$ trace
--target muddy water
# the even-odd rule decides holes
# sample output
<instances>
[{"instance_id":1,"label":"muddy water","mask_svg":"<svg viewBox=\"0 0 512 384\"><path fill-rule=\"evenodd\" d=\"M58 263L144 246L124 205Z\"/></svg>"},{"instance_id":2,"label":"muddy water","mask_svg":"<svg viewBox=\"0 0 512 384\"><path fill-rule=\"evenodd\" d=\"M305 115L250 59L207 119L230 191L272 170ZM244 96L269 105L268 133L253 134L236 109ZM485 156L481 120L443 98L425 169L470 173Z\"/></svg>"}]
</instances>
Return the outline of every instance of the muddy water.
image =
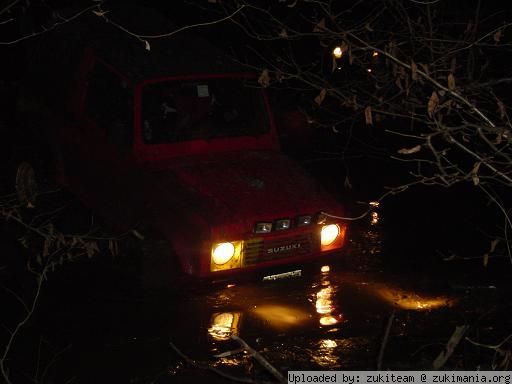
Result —
<instances>
[{"instance_id":1,"label":"muddy water","mask_svg":"<svg viewBox=\"0 0 512 384\"><path fill-rule=\"evenodd\" d=\"M346 253L337 261L313 266L303 277L270 282L256 281L172 292L162 296L153 296L131 290L128 282L114 279L109 275L86 276L82 289L74 288L71 299L64 304L46 307L46 336L66 350L52 367L57 382L69 379L76 383L125 382L195 382L200 379L215 382L228 382L214 373L189 365L171 348L170 343L196 362L214 367L235 376L264 380L272 379L247 353L227 353L240 347L230 337L236 334L262 354L280 371L294 370L375 369L387 322L394 315L383 361L383 368L398 369L429 368L456 326L475 320L501 299L502 288L453 280L451 270L426 273L422 270L387 268L384 248L385 233L378 212L366 222L354 226ZM485 328L492 335L494 329Z\"/></svg>"}]
</instances>

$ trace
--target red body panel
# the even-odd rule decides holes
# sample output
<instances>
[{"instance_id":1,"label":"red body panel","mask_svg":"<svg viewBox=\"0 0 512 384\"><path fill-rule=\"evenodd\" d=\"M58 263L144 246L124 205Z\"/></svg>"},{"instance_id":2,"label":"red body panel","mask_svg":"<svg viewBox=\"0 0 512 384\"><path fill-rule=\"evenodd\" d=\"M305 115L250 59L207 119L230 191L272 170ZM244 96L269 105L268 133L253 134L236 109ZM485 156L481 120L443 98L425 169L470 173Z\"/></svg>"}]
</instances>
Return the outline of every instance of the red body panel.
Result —
<instances>
[{"instance_id":1,"label":"red body panel","mask_svg":"<svg viewBox=\"0 0 512 384\"><path fill-rule=\"evenodd\" d=\"M65 173L63 178L68 186L93 208L97 210L120 228L132 226L142 221L150 223L152 227L167 239L180 261L184 272L198 276L211 276L233 274L278 265L303 262L340 250L344 244L346 225L340 222L341 236L327 248L320 245L320 225L315 222L308 225L262 234L254 233L255 222L274 222L279 219L310 215L314 218L323 210L336 215L343 215L343 208L292 160L280 153L276 130L268 99L262 89L263 104L268 118L268 130L259 136L244 136L185 141L165 144L145 144L142 138L142 91L145 85L168 81L221 78L254 78L254 74L193 74L185 76L148 79L133 85L133 149L121 151L108 141L105 129L88 116L85 107L90 72L97 61L92 51L86 51L77 74L68 105L74 117L70 120L54 118L47 125L57 124L56 131ZM244 258L238 268L211 272L211 257L212 243L243 241ZM122 81L129 82L128 77L121 73L115 73ZM101 60L113 73L112 66Z\"/></svg>"}]
</instances>

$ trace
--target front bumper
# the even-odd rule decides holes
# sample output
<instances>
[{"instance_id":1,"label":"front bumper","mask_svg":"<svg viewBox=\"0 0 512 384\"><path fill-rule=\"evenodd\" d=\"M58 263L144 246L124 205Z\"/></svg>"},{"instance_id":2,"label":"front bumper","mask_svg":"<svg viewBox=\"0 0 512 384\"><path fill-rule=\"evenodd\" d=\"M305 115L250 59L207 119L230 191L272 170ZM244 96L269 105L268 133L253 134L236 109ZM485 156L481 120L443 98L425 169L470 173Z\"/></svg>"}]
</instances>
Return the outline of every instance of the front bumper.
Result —
<instances>
[{"instance_id":1,"label":"front bumper","mask_svg":"<svg viewBox=\"0 0 512 384\"><path fill-rule=\"evenodd\" d=\"M326 257L338 253L344 246L347 233L347 226L343 223L337 223L340 228L340 233L337 240L327 246L321 244L320 233L321 226L314 226L298 230L261 235L251 235L242 241L242 249L240 255L240 259L238 263L229 265L225 268L212 267L212 263L211 258L208 258L208 262L203 264L200 273L201 277L217 277L238 275L279 266L290 265L299 265Z\"/></svg>"}]
</instances>

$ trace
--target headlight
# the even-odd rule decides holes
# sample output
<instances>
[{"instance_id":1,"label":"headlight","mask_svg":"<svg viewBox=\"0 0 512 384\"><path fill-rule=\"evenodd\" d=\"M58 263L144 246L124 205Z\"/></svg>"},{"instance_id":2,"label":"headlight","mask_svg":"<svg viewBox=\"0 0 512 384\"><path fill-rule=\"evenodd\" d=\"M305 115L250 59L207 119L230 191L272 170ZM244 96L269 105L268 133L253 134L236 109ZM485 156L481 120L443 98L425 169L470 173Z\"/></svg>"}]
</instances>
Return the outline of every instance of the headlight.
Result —
<instances>
[{"instance_id":1,"label":"headlight","mask_svg":"<svg viewBox=\"0 0 512 384\"><path fill-rule=\"evenodd\" d=\"M290 219L280 219L275 222L275 229L276 231L290 229L291 223Z\"/></svg>"},{"instance_id":2,"label":"headlight","mask_svg":"<svg viewBox=\"0 0 512 384\"><path fill-rule=\"evenodd\" d=\"M271 232L272 228L272 223L268 222L258 222L260 223L256 223L254 231L256 233L267 233Z\"/></svg>"},{"instance_id":3,"label":"headlight","mask_svg":"<svg viewBox=\"0 0 512 384\"><path fill-rule=\"evenodd\" d=\"M242 255L243 241L233 241L229 242L214 243L212 246L211 251L210 271L212 272L232 269L241 267Z\"/></svg>"},{"instance_id":4,"label":"headlight","mask_svg":"<svg viewBox=\"0 0 512 384\"><path fill-rule=\"evenodd\" d=\"M212 259L214 263L218 265L222 265L228 262L234 256L235 252L235 247L232 243L227 242L221 243L216 245L212 250Z\"/></svg>"},{"instance_id":5,"label":"headlight","mask_svg":"<svg viewBox=\"0 0 512 384\"><path fill-rule=\"evenodd\" d=\"M312 219L311 216L307 215L308 216L301 216L297 217L296 221L297 225L298 226L302 226L311 224Z\"/></svg>"},{"instance_id":6,"label":"headlight","mask_svg":"<svg viewBox=\"0 0 512 384\"><path fill-rule=\"evenodd\" d=\"M340 233L340 227L336 224L330 224L322 227L321 232L321 244L322 246L326 246L330 245L336 240Z\"/></svg>"}]
</instances>

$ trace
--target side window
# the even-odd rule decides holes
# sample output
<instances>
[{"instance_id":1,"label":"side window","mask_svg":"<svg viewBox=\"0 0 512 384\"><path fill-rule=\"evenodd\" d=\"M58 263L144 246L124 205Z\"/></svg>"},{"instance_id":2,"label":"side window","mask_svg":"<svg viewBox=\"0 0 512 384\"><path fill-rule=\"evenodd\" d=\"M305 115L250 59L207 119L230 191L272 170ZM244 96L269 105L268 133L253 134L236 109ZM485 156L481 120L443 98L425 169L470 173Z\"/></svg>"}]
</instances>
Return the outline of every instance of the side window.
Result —
<instances>
[{"instance_id":1,"label":"side window","mask_svg":"<svg viewBox=\"0 0 512 384\"><path fill-rule=\"evenodd\" d=\"M88 87L85 106L87 116L97 124L104 132L108 140L119 149L124 150L131 148L133 141L133 100L132 91L125 81L100 62L96 62L92 72L89 74Z\"/></svg>"}]
</instances>

